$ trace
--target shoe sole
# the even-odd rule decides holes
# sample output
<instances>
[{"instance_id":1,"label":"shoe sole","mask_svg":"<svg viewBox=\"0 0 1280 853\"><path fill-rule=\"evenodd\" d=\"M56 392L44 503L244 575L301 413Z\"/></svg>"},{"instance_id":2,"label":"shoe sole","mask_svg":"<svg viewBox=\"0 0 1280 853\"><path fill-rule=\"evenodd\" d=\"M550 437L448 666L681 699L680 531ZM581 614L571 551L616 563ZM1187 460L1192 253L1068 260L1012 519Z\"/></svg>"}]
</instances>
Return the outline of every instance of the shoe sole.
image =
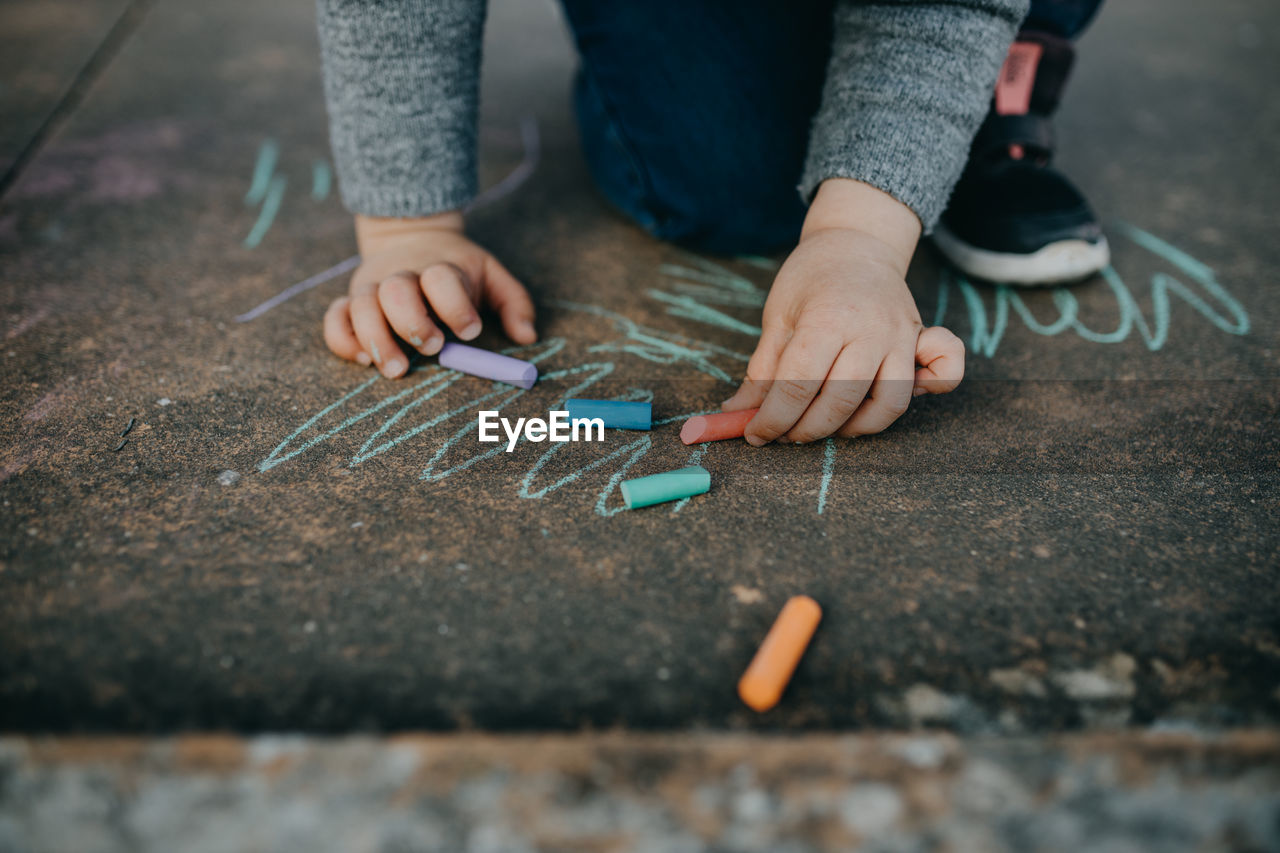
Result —
<instances>
[{"instance_id":1,"label":"shoe sole","mask_svg":"<svg viewBox=\"0 0 1280 853\"><path fill-rule=\"evenodd\" d=\"M1079 281L1100 271L1110 263L1109 245L1103 236L1096 243L1083 240L1064 240L1049 244L1031 254L1000 253L977 248L959 239L939 223L932 236L935 245L955 266L971 276L999 283L1026 287L1049 286Z\"/></svg>"}]
</instances>

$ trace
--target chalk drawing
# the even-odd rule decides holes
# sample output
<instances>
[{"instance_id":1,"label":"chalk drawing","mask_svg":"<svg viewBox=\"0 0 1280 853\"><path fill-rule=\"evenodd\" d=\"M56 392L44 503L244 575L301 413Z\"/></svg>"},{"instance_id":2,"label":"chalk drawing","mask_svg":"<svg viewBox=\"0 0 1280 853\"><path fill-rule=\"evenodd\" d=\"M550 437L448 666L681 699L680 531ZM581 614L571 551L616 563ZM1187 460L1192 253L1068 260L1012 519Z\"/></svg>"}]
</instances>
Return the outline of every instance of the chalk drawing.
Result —
<instances>
[{"instance_id":1,"label":"chalk drawing","mask_svg":"<svg viewBox=\"0 0 1280 853\"><path fill-rule=\"evenodd\" d=\"M497 184L483 191L464 208L464 213L469 213L489 205L516 191L535 173L540 161L541 154L540 135L536 118L529 116L521 120L520 130L523 150L522 160L512 171Z\"/></svg>"},{"instance_id":2,"label":"chalk drawing","mask_svg":"<svg viewBox=\"0 0 1280 853\"><path fill-rule=\"evenodd\" d=\"M246 205L251 206L261 204L266 197L279 155L279 145L274 139L267 139L260 145L251 180L250 187L247 192L244 201Z\"/></svg>"},{"instance_id":3,"label":"chalk drawing","mask_svg":"<svg viewBox=\"0 0 1280 853\"><path fill-rule=\"evenodd\" d=\"M707 451L707 443L703 443L691 453L688 459L683 467L692 467L700 464ZM673 507L671 514L675 515L688 503L691 498L687 496L678 500Z\"/></svg>"},{"instance_id":4,"label":"chalk drawing","mask_svg":"<svg viewBox=\"0 0 1280 853\"><path fill-rule=\"evenodd\" d=\"M324 201L328 196L331 190L332 178L332 171L326 160L318 159L313 161L312 168L312 183L311 198L316 201Z\"/></svg>"},{"instance_id":5,"label":"chalk drawing","mask_svg":"<svg viewBox=\"0 0 1280 853\"><path fill-rule=\"evenodd\" d=\"M677 296L655 289L649 289L648 296L668 305L667 314L704 323L740 333L757 337L761 334L761 328L738 320L718 310L702 304L693 297L685 295Z\"/></svg>"},{"instance_id":6,"label":"chalk drawing","mask_svg":"<svg viewBox=\"0 0 1280 853\"><path fill-rule=\"evenodd\" d=\"M290 434L257 467L260 472L269 471L383 411L391 412L352 456L349 465L353 468L430 430L457 424L434 451L419 477L426 482L441 482L504 450L502 446L488 447L477 453L478 442L463 442L477 430L475 412L480 408L502 410L531 392L497 383L487 383L484 392L393 434L414 411L457 383L475 379L437 366L415 366L413 373L423 372L424 379L342 419L336 426L316 432L322 422L348 408L348 404L380 383L380 377L372 377L318 412ZM652 448L652 437L647 433L612 450L606 456L588 461L550 483L538 482L545 467L565 445L553 444L535 459L521 477L516 495L525 499L540 499L619 459L624 459L598 494L594 510L603 517L611 517L624 507L608 503L623 478ZM598 309L587 312L613 319L625 338L636 343L634 354L641 358L678 359L706 367L707 359L722 349L679 335L639 326L612 312ZM566 386L548 407L561 409L568 398L582 395L594 384L616 372L613 361L594 361L542 373L539 389L561 382ZM552 338L538 344L503 350L536 363L561 353L567 344L562 338ZM637 387L615 398L653 401L653 391ZM696 411L654 421L654 427L672 424L709 411ZM705 451L705 445L691 456L697 461ZM450 456L461 457L448 464Z\"/></svg>"},{"instance_id":7,"label":"chalk drawing","mask_svg":"<svg viewBox=\"0 0 1280 853\"><path fill-rule=\"evenodd\" d=\"M279 158L279 145L274 139L267 139L260 145L249 188L243 200L247 206L261 205L258 217L242 244L247 248L256 248L262 241L278 213L288 181L283 175L274 174Z\"/></svg>"},{"instance_id":8,"label":"chalk drawing","mask_svg":"<svg viewBox=\"0 0 1280 853\"><path fill-rule=\"evenodd\" d=\"M742 255L736 257L736 260L767 271L775 272L779 269L781 264L777 261L773 259L754 255Z\"/></svg>"},{"instance_id":9,"label":"chalk drawing","mask_svg":"<svg viewBox=\"0 0 1280 853\"><path fill-rule=\"evenodd\" d=\"M960 294L967 312L970 331L969 350L989 358L994 357L1007 331L1011 310L1034 334L1051 337L1071 330L1084 340L1101 344L1115 344L1127 340L1135 329L1146 347L1152 351L1160 351L1168 341L1171 318L1171 295L1176 296L1219 330L1230 335L1246 335L1251 325L1246 308L1218 282L1212 269L1168 243L1128 223L1114 223L1112 230L1176 267L1209 297L1164 271L1151 275L1152 320L1148 321L1130 288L1114 268L1109 266L1100 273L1115 299L1120 316L1114 329L1107 331L1090 330L1079 318L1079 300L1069 287L1055 287L1049 291L1058 316L1048 323L1034 317L1018 290L1002 284L991 288L994 295L994 315L989 314L980 292L966 277L945 267L942 271L934 325L943 325L950 306L949 294L953 285Z\"/></svg>"},{"instance_id":10,"label":"chalk drawing","mask_svg":"<svg viewBox=\"0 0 1280 853\"><path fill-rule=\"evenodd\" d=\"M293 285L247 312L236 317L236 322L243 323L252 320L294 296L313 288L347 272L354 270L359 264L360 256L353 256L330 268Z\"/></svg>"},{"instance_id":11,"label":"chalk drawing","mask_svg":"<svg viewBox=\"0 0 1280 853\"><path fill-rule=\"evenodd\" d=\"M617 358L630 357L656 364L685 366L693 372L734 386L750 354L673 331L644 325L599 305L549 299L548 306L608 321L616 337L585 347L585 359L543 373L539 385L532 391L486 382L479 393L442 411L430 407L449 388L478 379L419 362L410 371L422 379L358 410L357 398L385 385L380 376L371 377L305 421L256 466L264 473L380 414L385 417L350 457L352 468L426 434L439 440L419 475L422 482L439 483L504 451L502 444L491 447L467 439L478 430L474 414L480 408L501 410L522 400L527 394L562 388L548 408L562 408L568 397L581 396L593 385L618 373ZM1072 331L1087 341L1108 344L1126 340L1135 328L1149 350L1160 350L1168 340L1172 294L1224 332L1241 336L1249 331L1249 318L1242 305L1218 282L1211 269L1167 243L1131 225L1121 224L1114 230L1173 266L1196 287L1162 271L1152 275L1152 319L1145 318L1129 288L1112 268L1102 274L1121 314L1115 330L1097 331L1082 325L1077 298L1065 287L1050 290L1057 316L1047 321L1035 317L1016 290L996 286L994 314L990 314L977 288L960 275L944 270L940 281L935 324L947 318L951 291L959 292L971 326L970 349L990 358L996 353L1013 315L1037 335L1051 336ZM764 302L765 290L704 258L691 258L687 263L665 265L659 270L668 288L647 291L671 316L746 335L758 335L758 329L714 307L756 309ZM569 445L552 444L519 473L516 495L522 499L543 499L591 474L609 474L594 500L594 513L607 519L625 510L617 488L654 448L653 432L623 439L601 457L585 459L554 480L546 476L550 462ZM815 510L821 516L829 506L837 452L845 445L831 437L824 441ZM552 337L538 344L504 350L536 363L566 354L567 341ZM701 410L654 421L655 428L711 412ZM634 387L621 398L653 401L652 389ZM332 278L359 261L354 257L312 279ZM707 443L692 450L687 464L698 464L708 452ZM685 509L687 498L672 506L673 515ZM293 287L313 286L309 279ZM336 426L323 425L341 417Z\"/></svg>"},{"instance_id":12,"label":"chalk drawing","mask_svg":"<svg viewBox=\"0 0 1280 853\"><path fill-rule=\"evenodd\" d=\"M549 305L590 314L611 320L617 330L624 334L621 339L592 346L588 351L592 353L613 352L629 354L651 362L665 365L683 363L708 376L732 384L736 383L737 366L733 375L712 361L719 356L745 365L749 360L749 354L701 341L679 334L640 325L622 315L591 304L559 300L548 300Z\"/></svg>"},{"instance_id":13,"label":"chalk drawing","mask_svg":"<svg viewBox=\"0 0 1280 853\"><path fill-rule=\"evenodd\" d=\"M760 335L761 327L740 320L712 307L708 303L740 308L757 309L763 306L767 292L747 279L705 259L689 256L689 264L663 264L658 271L673 281L670 292L653 288L646 291L649 297L667 305L666 314L755 337Z\"/></svg>"},{"instance_id":14,"label":"chalk drawing","mask_svg":"<svg viewBox=\"0 0 1280 853\"><path fill-rule=\"evenodd\" d=\"M271 179L266 196L261 207L258 218L253 227L243 242L244 247L254 249L260 244L273 223L280 207L287 184L287 180L284 176L278 175Z\"/></svg>"},{"instance_id":15,"label":"chalk drawing","mask_svg":"<svg viewBox=\"0 0 1280 853\"><path fill-rule=\"evenodd\" d=\"M817 512L820 516L825 510L828 491L833 476L836 451L836 446L834 437L828 437L824 443L822 471L822 477L819 490L817 504Z\"/></svg>"},{"instance_id":16,"label":"chalk drawing","mask_svg":"<svg viewBox=\"0 0 1280 853\"><path fill-rule=\"evenodd\" d=\"M260 145L249 187L244 199L246 206L261 205L257 219L243 242L244 247L251 249L257 248L262 242L278 215L287 186L287 177L276 172L280 157L279 144L273 139L267 139ZM325 160L317 159L311 163L311 199L321 202L327 198L331 190L332 176L329 164Z\"/></svg>"},{"instance_id":17,"label":"chalk drawing","mask_svg":"<svg viewBox=\"0 0 1280 853\"><path fill-rule=\"evenodd\" d=\"M14 339L36 325L52 313L50 307L46 305L41 305L25 315L19 315L14 324L5 332L5 341Z\"/></svg>"}]
</instances>

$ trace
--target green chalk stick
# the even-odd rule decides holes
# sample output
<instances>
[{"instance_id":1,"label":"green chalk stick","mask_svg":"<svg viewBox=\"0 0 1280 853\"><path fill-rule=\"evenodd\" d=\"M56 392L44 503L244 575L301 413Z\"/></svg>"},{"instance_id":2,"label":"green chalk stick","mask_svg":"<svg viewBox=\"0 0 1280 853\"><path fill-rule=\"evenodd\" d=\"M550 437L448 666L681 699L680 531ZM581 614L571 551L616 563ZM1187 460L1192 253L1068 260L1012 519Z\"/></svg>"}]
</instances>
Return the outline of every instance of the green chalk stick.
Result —
<instances>
[{"instance_id":1,"label":"green chalk stick","mask_svg":"<svg viewBox=\"0 0 1280 853\"><path fill-rule=\"evenodd\" d=\"M622 494L628 510L705 493L710 489L710 473L700 466L692 466L676 470L625 481L621 485Z\"/></svg>"}]
</instances>

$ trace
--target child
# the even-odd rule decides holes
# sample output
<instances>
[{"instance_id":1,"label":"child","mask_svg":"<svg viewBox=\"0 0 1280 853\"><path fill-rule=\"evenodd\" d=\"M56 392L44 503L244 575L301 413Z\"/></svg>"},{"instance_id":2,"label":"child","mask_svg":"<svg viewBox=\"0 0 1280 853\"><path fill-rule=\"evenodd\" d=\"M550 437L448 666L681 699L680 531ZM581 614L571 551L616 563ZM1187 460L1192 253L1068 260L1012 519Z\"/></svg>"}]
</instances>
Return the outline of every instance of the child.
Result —
<instances>
[{"instance_id":1,"label":"child","mask_svg":"<svg viewBox=\"0 0 1280 853\"><path fill-rule=\"evenodd\" d=\"M951 391L963 376L963 344L945 328L924 328L904 277L921 232L936 224L962 171L968 186L961 219L948 216L945 249L961 264L959 247L1005 255L1038 252L1034 236L986 245L1007 213L983 198L982 182L999 181L1016 208L1018 176L1048 174L1047 141L1004 125L990 130L981 168L965 168L969 146L992 102L991 92L1029 0L900 0L782 3L777 0L563 0L582 60L573 92L584 152L598 186L614 205L657 236L712 253L755 253L793 246L766 299L761 336L742 384L725 409L761 408L745 434L752 445L879 433L905 411L913 395ZM362 266L325 316L325 340L335 353L399 378L409 369L400 341L427 356L440 351L446 328L465 341L481 333L480 304L495 309L509 338L524 345L536 340L530 295L497 259L465 236L460 209L476 194L476 120L484 0L318 0L319 22L333 149L345 202L354 213ZM1082 26L1096 1L1043 3ZM1052 107L1047 96L1029 105L1042 113Z\"/></svg>"}]
</instances>

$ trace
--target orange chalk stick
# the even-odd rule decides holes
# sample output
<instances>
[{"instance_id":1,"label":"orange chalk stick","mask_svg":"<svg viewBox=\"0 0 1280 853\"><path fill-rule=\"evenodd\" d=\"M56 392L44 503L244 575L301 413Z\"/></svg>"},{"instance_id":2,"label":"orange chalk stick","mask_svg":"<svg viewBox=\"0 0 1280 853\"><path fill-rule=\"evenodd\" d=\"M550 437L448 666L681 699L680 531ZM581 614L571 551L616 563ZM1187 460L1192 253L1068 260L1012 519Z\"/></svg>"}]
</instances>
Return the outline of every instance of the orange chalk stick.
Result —
<instances>
[{"instance_id":1,"label":"orange chalk stick","mask_svg":"<svg viewBox=\"0 0 1280 853\"><path fill-rule=\"evenodd\" d=\"M697 443L730 439L743 437L746 425L759 410L758 408L696 416L688 420L681 429L680 436L683 443L687 445Z\"/></svg>"},{"instance_id":2,"label":"orange chalk stick","mask_svg":"<svg viewBox=\"0 0 1280 853\"><path fill-rule=\"evenodd\" d=\"M788 600L738 684L738 693L743 702L757 712L764 712L775 706L779 700L821 619L822 609L811 597L801 595Z\"/></svg>"}]
</instances>

